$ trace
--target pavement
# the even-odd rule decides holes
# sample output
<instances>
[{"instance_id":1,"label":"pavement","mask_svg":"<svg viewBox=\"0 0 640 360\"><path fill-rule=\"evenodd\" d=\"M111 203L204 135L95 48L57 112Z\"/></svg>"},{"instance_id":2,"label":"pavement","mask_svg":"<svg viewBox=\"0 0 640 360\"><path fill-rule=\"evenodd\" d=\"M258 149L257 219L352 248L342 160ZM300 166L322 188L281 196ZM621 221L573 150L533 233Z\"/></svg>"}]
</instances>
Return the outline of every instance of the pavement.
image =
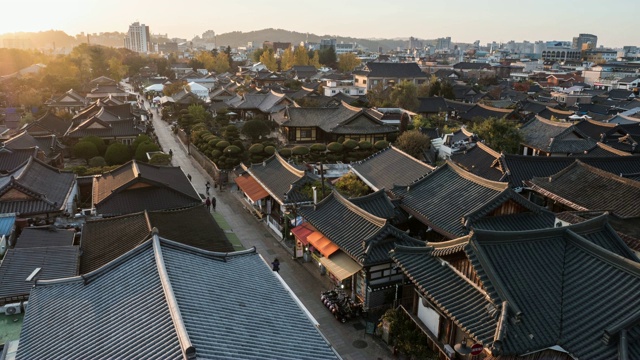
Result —
<instances>
[{"instance_id":1,"label":"pavement","mask_svg":"<svg viewBox=\"0 0 640 360\"><path fill-rule=\"evenodd\" d=\"M320 301L320 293L333 288L327 276L322 276L315 262L305 262L301 259L292 259L291 255L276 238L263 220L259 220L244 209L241 194L230 189L225 190L211 189L209 193L217 198L217 206L213 216L225 231L236 248L240 246L238 242L245 248L255 247L258 253L270 264L276 256L280 262L280 270L279 275L296 295L319 324L320 331L344 360L396 359L387 345L379 338L365 333L364 319L353 319L344 324L339 322ZM168 153L171 148L173 153L172 164L181 168L185 174L190 174L195 189L204 195L207 181L213 184L213 180L200 165L187 154L187 149L172 132L168 123L162 120L160 114L151 109L154 114L152 121L162 149ZM145 99L145 105L149 110L149 104Z\"/></svg>"}]
</instances>

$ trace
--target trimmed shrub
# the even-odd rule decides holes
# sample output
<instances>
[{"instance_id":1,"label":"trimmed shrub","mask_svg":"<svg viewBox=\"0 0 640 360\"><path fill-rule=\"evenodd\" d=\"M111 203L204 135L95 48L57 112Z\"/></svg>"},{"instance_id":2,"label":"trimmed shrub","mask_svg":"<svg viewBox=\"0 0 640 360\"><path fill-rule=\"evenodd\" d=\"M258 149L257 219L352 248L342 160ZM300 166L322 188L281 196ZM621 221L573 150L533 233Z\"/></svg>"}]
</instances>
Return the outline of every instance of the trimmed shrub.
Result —
<instances>
[{"instance_id":1,"label":"trimmed shrub","mask_svg":"<svg viewBox=\"0 0 640 360\"><path fill-rule=\"evenodd\" d=\"M131 160L131 153L129 148L127 145L120 143L112 143L107 149L105 153L105 160L107 164L111 166L114 165L118 165L123 164L130 160Z\"/></svg>"},{"instance_id":2,"label":"trimmed shrub","mask_svg":"<svg viewBox=\"0 0 640 360\"><path fill-rule=\"evenodd\" d=\"M135 159L138 161L144 162L148 162L147 156L146 153L148 152L159 151L160 149L157 144L150 142L146 142L139 144L135 152Z\"/></svg>"},{"instance_id":3,"label":"trimmed shrub","mask_svg":"<svg viewBox=\"0 0 640 360\"><path fill-rule=\"evenodd\" d=\"M343 145L340 143L336 142L332 142L327 145L327 150L328 150L333 153L339 153L343 151Z\"/></svg>"},{"instance_id":4,"label":"trimmed shrub","mask_svg":"<svg viewBox=\"0 0 640 360\"><path fill-rule=\"evenodd\" d=\"M149 161L150 164L158 165L162 165L165 166L170 164L171 162L171 157L167 154L162 153L158 153L153 155Z\"/></svg>"},{"instance_id":5,"label":"trimmed shrub","mask_svg":"<svg viewBox=\"0 0 640 360\"><path fill-rule=\"evenodd\" d=\"M231 146L226 147L223 152L225 155L234 157L241 153L242 151L240 148L234 145L229 145Z\"/></svg>"},{"instance_id":6,"label":"trimmed shrub","mask_svg":"<svg viewBox=\"0 0 640 360\"><path fill-rule=\"evenodd\" d=\"M358 142L352 139L347 139L342 143L343 147L347 149L348 150L353 150L358 146Z\"/></svg>"},{"instance_id":7,"label":"trimmed shrub","mask_svg":"<svg viewBox=\"0 0 640 360\"><path fill-rule=\"evenodd\" d=\"M107 165L107 164L104 158L99 156L95 156L97 157L94 157L89 160L89 166L92 167L102 167Z\"/></svg>"},{"instance_id":8,"label":"trimmed shrub","mask_svg":"<svg viewBox=\"0 0 640 360\"><path fill-rule=\"evenodd\" d=\"M220 150L224 150L226 148L231 145L229 141L224 140L220 140L216 145L216 148Z\"/></svg>"},{"instance_id":9,"label":"trimmed shrub","mask_svg":"<svg viewBox=\"0 0 640 360\"><path fill-rule=\"evenodd\" d=\"M80 158L85 159L88 165L89 159L90 159L99 155L98 149L94 143L87 141L81 141L74 145L73 150L74 156Z\"/></svg>"},{"instance_id":10,"label":"trimmed shrub","mask_svg":"<svg viewBox=\"0 0 640 360\"><path fill-rule=\"evenodd\" d=\"M278 151L281 156L287 158L291 156L292 152L292 150L287 148L283 148Z\"/></svg>"},{"instance_id":11,"label":"trimmed shrub","mask_svg":"<svg viewBox=\"0 0 640 360\"><path fill-rule=\"evenodd\" d=\"M261 144L257 143L258 144L254 144L249 148L249 152L252 154L260 154L264 152L265 146Z\"/></svg>"},{"instance_id":12,"label":"trimmed shrub","mask_svg":"<svg viewBox=\"0 0 640 360\"><path fill-rule=\"evenodd\" d=\"M106 150L107 147L103 139L96 136L88 136L81 138L80 141L81 142L85 141L93 143L96 147L98 152L98 155L103 155Z\"/></svg>"},{"instance_id":13,"label":"trimmed shrub","mask_svg":"<svg viewBox=\"0 0 640 360\"><path fill-rule=\"evenodd\" d=\"M270 146L265 146L264 151L264 153L270 156L274 154L276 151L276 150L275 146L274 146L268 145Z\"/></svg>"},{"instance_id":14,"label":"trimmed shrub","mask_svg":"<svg viewBox=\"0 0 640 360\"><path fill-rule=\"evenodd\" d=\"M306 155L309 153L309 148L308 148L305 146L295 146L292 150L292 154L297 156L301 156Z\"/></svg>"},{"instance_id":15,"label":"trimmed shrub","mask_svg":"<svg viewBox=\"0 0 640 360\"><path fill-rule=\"evenodd\" d=\"M311 152L322 152L326 151L326 145L319 143L318 143L311 145L310 148L309 148Z\"/></svg>"},{"instance_id":16,"label":"trimmed shrub","mask_svg":"<svg viewBox=\"0 0 640 360\"><path fill-rule=\"evenodd\" d=\"M389 142L385 140L380 140L376 142L375 141L374 147L378 150L382 150L388 147L389 146Z\"/></svg>"},{"instance_id":17,"label":"trimmed shrub","mask_svg":"<svg viewBox=\"0 0 640 360\"><path fill-rule=\"evenodd\" d=\"M371 143L371 142L363 140L358 143L358 148L364 150L368 150L372 148L373 146Z\"/></svg>"}]
</instances>

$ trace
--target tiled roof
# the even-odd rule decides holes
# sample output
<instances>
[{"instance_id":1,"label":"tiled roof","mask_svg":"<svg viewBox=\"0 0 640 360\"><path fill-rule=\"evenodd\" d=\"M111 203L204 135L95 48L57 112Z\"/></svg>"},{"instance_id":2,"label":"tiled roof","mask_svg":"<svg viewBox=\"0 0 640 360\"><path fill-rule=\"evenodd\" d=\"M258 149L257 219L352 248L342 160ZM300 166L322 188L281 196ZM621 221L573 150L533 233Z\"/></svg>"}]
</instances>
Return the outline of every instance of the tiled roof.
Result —
<instances>
[{"instance_id":1,"label":"tiled roof","mask_svg":"<svg viewBox=\"0 0 640 360\"><path fill-rule=\"evenodd\" d=\"M47 358L52 354L62 358L93 358L224 359L290 358L295 359L337 359L336 354L268 265L254 249L229 254L204 251L155 237L125 254L106 266L84 276L38 283L32 291L20 338L17 359Z\"/></svg>"},{"instance_id":2,"label":"tiled roof","mask_svg":"<svg viewBox=\"0 0 640 360\"><path fill-rule=\"evenodd\" d=\"M454 238L468 234L468 232L461 220L465 215L480 209L500 195L507 189L508 184L490 181L469 173L450 162L448 162L425 177L405 186L397 186L392 189L393 193L401 198L401 207L414 216L431 227L439 233L449 238Z\"/></svg>"},{"instance_id":3,"label":"tiled roof","mask_svg":"<svg viewBox=\"0 0 640 360\"><path fill-rule=\"evenodd\" d=\"M570 111L557 109L547 106L546 108L542 110L538 112L537 111L537 115L547 120L551 121L552 117L554 117L559 120L565 120L575 113L574 111Z\"/></svg>"},{"instance_id":4,"label":"tiled roof","mask_svg":"<svg viewBox=\"0 0 640 360\"><path fill-rule=\"evenodd\" d=\"M552 228L555 224L555 215L548 211L542 211L538 213L532 212L528 212L505 215L485 217L478 220L473 223L473 229L501 231L522 231L539 229Z\"/></svg>"},{"instance_id":5,"label":"tiled roof","mask_svg":"<svg viewBox=\"0 0 640 360\"><path fill-rule=\"evenodd\" d=\"M640 199L640 182L624 178L585 164L578 160L556 174L546 177L536 177L525 183L534 191L576 210L607 210L623 218L640 216L640 209L637 205L637 199Z\"/></svg>"},{"instance_id":6,"label":"tiled roof","mask_svg":"<svg viewBox=\"0 0 640 360\"><path fill-rule=\"evenodd\" d=\"M0 150L0 173L7 173L12 172L21 167L27 163L31 157L37 157L38 152L38 148L35 147L22 149L10 149L3 146Z\"/></svg>"},{"instance_id":7,"label":"tiled roof","mask_svg":"<svg viewBox=\"0 0 640 360\"><path fill-rule=\"evenodd\" d=\"M4 177L0 177L0 213L17 213L23 216L39 214L60 212L65 209L75 182L75 173L60 170L49 166L34 158L30 158L27 164Z\"/></svg>"},{"instance_id":8,"label":"tiled roof","mask_svg":"<svg viewBox=\"0 0 640 360\"><path fill-rule=\"evenodd\" d=\"M284 121L282 126L289 127L318 127L327 133L346 134L366 134L389 133L396 132L397 128L383 123L365 109L351 106L342 101L340 106L327 108L313 108L291 107L286 110L288 115L288 120Z\"/></svg>"},{"instance_id":9,"label":"tiled roof","mask_svg":"<svg viewBox=\"0 0 640 360\"><path fill-rule=\"evenodd\" d=\"M350 198L349 201L372 215L382 218L390 220L396 217L396 208L387 195L384 190L380 190L364 196L354 198Z\"/></svg>"},{"instance_id":10,"label":"tiled roof","mask_svg":"<svg viewBox=\"0 0 640 360\"><path fill-rule=\"evenodd\" d=\"M448 99L444 99L447 105L450 109L455 111L459 113L463 113L475 106L474 104L466 103L458 101Z\"/></svg>"},{"instance_id":11,"label":"tiled roof","mask_svg":"<svg viewBox=\"0 0 640 360\"><path fill-rule=\"evenodd\" d=\"M370 62L366 64L367 71L368 69L367 77L372 78L372 77L395 78L428 78L427 74L421 70L417 63L394 63L374 62Z\"/></svg>"},{"instance_id":12,"label":"tiled roof","mask_svg":"<svg viewBox=\"0 0 640 360\"><path fill-rule=\"evenodd\" d=\"M545 177L553 175L575 162L576 158L572 157L527 156L504 154L500 160L507 179L512 186L519 187L523 186L523 181L530 180L535 177ZM582 162L613 174L618 175L631 174L640 172L640 157L630 156L606 157L593 157L586 156L578 158Z\"/></svg>"},{"instance_id":13,"label":"tiled roof","mask_svg":"<svg viewBox=\"0 0 640 360\"><path fill-rule=\"evenodd\" d=\"M550 140L560 134L572 125L572 123L552 121L536 116L521 127L520 131L523 137L523 144L536 149L547 151L550 144Z\"/></svg>"},{"instance_id":14,"label":"tiled roof","mask_svg":"<svg viewBox=\"0 0 640 360\"><path fill-rule=\"evenodd\" d=\"M338 246L351 257L362 264L364 257L364 251L363 242L373 237L381 231L387 224L387 220L373 215L360 208L346 199L338 193L334 191L319 203L314 205L308 205L298 208L298 214L301 216L316 229Z\"/></svg>"},{"instance_id":15,"label":"tiled roof","mask_svg":"<svg viewBox=\"0 0 640 360\"><path fill-rule=\"evenodd\" d=\"M58 137L62 137L66 132L70 126L71 122L68 120L63 119L48 111L45 115L33 122L27 125L25 128L30 134L35 135L42 135L53 134Z\"/></svg>"},{"instance_id":16,"label":"tiled roof","mask_svg":"<svg viewBox=\"0 0 640 360\"><path fill-rule=\"evenodd\" d=\"M588 120L582 120L573 125L581 131L589 137L596 140L600 140L603 135L613 130L617 127L617 124L606 123L587 119Z\"/></svg>"},{"instance_id":17,"label":"tiled roof","mask_svg":"<svg viewBox=\"0 0 640 360\"><path fill-rule=\"evenodd\" d=\"M515 113L515 110L511 109L504 109L493 107L486 105L478 103L459 116L461 117L461 119L469 121L475 121L478 119L484 120L490 117L494 117L499 119L508 117Z\"/></svg>"},{"instance_id":18,"label":"tiled roof","mask_svg":"<svg viewBox=\"0 0 640 360\"><path fill-rule=\"evenodd\" d=\"M34 147L37 147L48 155L55 151L59 150L61 147L58 142L55 135L35 136L30 135L27 131L24 131L4 142L4 147L11 149L30 149Z\"/></svg>"},{"instance_id":19,"label":"tiled roof","mask_svg":"<svg viewBox=\"0 0 640 360\"><path fill-rule=\"evenodd\" d=\"M131 161L112 171L94 178L93 189L93 203L101 214L119 215L147 210L163 210L190 207L201 202L200 196L196 192L191 183L179 167L161 167L134 161Z\"/></svg>"},{"instance_id":20,"label":"tiled roof","mask_svg":"<svg viewBox=\"0 0 640 360\"><path fill-rule=\"evenodd\" d=\"M427 164L417 159L393 146L391 146L378 152L363 160L350 164L351 170L362 180L375 191L382 189L390 190L395 185L405 185L413 182L431 172L434 168Z\"/></svg>"},{"instance_id":21,"label":"tiled roof","mask_svg":"<svg viewBox=\"0 0 640 360\"><path fill-rule=\"evenodd\" d=\"M74 245L75 230L66 230L58 229L53 226L41 226L37 227L27 227L23 229L17 240L14 248L27 248L42 247L65 246L69 246Z\"/></svg>"},{"instance_id":22,"label":"tiled roof","mask_svg":"<svg viewBox=\"0 0 640 360\"><path fill-rule=\"evenodd\" d=\"M64 136L71 138L81 138L87 136L110 137L135 137L144 133L143 129L137 126L133 120L123 120L104 122L97 121L93 119L88 119L77 127L70 129L68 133Z\"/></svg>"},{"instance_id":23,"label":"tiled roof","mask_svg":"<svg viewBox=\"0 0 640 360\"><path fill-rule=\"evenodd\" d=\"M494 355L522 355L557 345L561 347L574 357L581 359L612 359L618 356L617 336L620 327L630 329L638 322L637 310L640 305L640 299L628 295L640 292L640 265L636 258L630 259L603 248L598 244L607 243L624 248L622 241L601 220L567 227L523 232L503 232L477 231L470 241L467 251L485 289L494 301L506 301L509 309L508 316L511 320L505 323L506 329L502 341L491 346ZM628 342L629 350L637 353L640 349L638 342ZM476 311L479 317L485 311ZM596 240L592 233L599 233Z\"/></svg>"},{"instance_id":24,"label":"tiled roof","mask_svg":"<svg viewBox=\"0 0 640 360\"><path fill-rule=\"evenodd\" d=\"M283 102L290 102L290 99L286 95L277 93L273 91L270 91L265 94L246 94L242 96L238 95L237 97L230 99L227 103L232 109L248 109L246 110L256 109L266 113L272 113L281 109Z\"/></svg>"},{"instance_id":25,"label":"tiled roof","mask_svg":"<svg viewBox=\"0 0 640 360\"><path fill-rule=\"evenodd\" d=\"M550 140L547 149L545 150L551 153L576 154L580 154L593 148L596 146L597 140L591 139L579 129L575 126L571 126Z\"/></svg>"},{"instance_id":26,"label":"tiled roof","mask_svg":"<svg viewBox=\"0 0 640 360\"><path fill-rule=\"evenodd\" d=\"M504 175L501 169L500 158L500 154L483 143L478 141L473 148L460 153L454 154L451 156L451 160L459 166L468 171L483 178L494 181L499 181Z\"/></svg>"},{"instance_id":27,"label":"tiled roof","mask_svg":"<svg viewBox=\"0 0 640 360\"><path fill-rule=\"evenodd\" d=\"M418 98L419 102L418 107L416 111L418 113L434 113L447 112L448 108L447 104L444 98L440 97L427 97L423 98Z\"/></svg>"},{"instance_id":28,"label":"tiled roof","mask_svg":"<svg viewBox=\"0 0 640 360\"><path fill-rule=\"evenodd\" d=\"M298 191L299 186L303 185L310 180L303 170L296 166L289 163L277 153L260 164L254 164L249 167L242 167L277 201L282 204L308 202L312 200L309 196L305 195ZM287 198L285 201L285 193Z\"/></svg>"},{"instance_id":29,"label":"tiled roof","mask_svg":"<svg viewBox=\"0 0 640 360\"><path fill-rule=\"evenodd\" d=\"M26 299L29 295L30 290L36 281L73 276L77 275L78 271L78 265L79 247L70 245L68 246L39 247L8 249L0 266L0 302L13 302ZM25 281L37 268L41 268L32 281Z\"/></svg>"}]
</instances>

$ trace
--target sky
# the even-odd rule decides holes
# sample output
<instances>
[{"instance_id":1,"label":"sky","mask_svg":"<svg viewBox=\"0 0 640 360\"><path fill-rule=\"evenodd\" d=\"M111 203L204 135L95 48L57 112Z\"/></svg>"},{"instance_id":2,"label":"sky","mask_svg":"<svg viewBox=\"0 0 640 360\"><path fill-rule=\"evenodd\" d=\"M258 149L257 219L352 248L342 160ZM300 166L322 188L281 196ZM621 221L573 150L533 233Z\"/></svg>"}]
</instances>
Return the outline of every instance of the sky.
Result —
<instances>
[{"instance_id":1,"label":"sky","mask_svg":"<svg viewBox=\"0 0 640 360\"><path fill-rule=\"evenodd\" d=\"M431 39L450 36L453 42L471 43L478 39L483 45L489 42L570 40L581 32L598 35L598 45L617 47L628 45L640 46L640 35L636 26L640 5L639 0L539 0L535 1L501 0L449 0L436 2L431 0L370 0L366 1L336 0L313 1L303 0L245 0L237 1L223 0L191 0L182 2L173 0L86 0L82 2L75 0L19 0L0 3L0 33L61 30L72 36L82 33L126 32L130 24L137 21L149 26L151 33L189 39L210 29L219 34L234 31L248 31L275 28L319 35L335 35L362 38L407 38L411 36L422 39Z\"/></svg>"}]
</instances>

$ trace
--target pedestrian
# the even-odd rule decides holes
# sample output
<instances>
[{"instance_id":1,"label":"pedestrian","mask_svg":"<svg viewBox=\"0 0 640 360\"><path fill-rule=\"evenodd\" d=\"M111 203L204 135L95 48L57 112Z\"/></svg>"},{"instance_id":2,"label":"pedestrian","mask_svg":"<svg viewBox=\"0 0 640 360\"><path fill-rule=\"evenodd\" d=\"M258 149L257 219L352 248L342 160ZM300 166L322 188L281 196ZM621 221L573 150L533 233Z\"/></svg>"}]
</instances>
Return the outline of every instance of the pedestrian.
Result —
<instances>
[{"instance_id":1,"label":"pedestrian","mask_svg":"<svg viewBox=\"0 0 640 360\"><path fill-rule=\"evenodd\" d=\"M208 180L206 184L205 183L206 189L206 193L208 196L210 188L210 184Z\"/></svg>"},{"instance_id":2,"label":"pedestrian","mask_svg":"<svg viewBox=\"0 0 640 360\"><path fill-rule=\"evenodd\" d=\"M205 204L207 208L208 212L210 212L210 209L212 204L211 200L207 195L205 202Z\"/></svg>"},{"instance_id":3,"label":"pedestrian","mask_svg":"<svg viewBox=\"0 0 640 360\"><path fill-rule=\"evenodd\" d=\"M172 149L169 150L169 154L172 158L173 154Z\"/></svg>"},{"instance_id":4,"label":"pedestrian","mask_svg":"<svg viewBox=\"0 0 640 360\"><path fill-rule=\"evenodd\" d=\"M272 263L272 270L276 272L279 272L280 268L280 263L278 259L276 257Z\"/></svg>"},{"instance_id":5,"label":"pedestrian","mask_svg":"<svg viewBox=\"0 0 640 360\"><path fill-rule=\"evenodd\" d=\"M191 175L189 174L187 174L187 177L190 182L192 179Z\"/></svg>"},{"instance_id":6,"label":"pedestrian","mask_svg":"<svg viewBox=\"0 0 640 360\"><path fill-rule=\"evenodd\" d=\"M214 213L216 210L216 202L217 202L215 197L212 197L211 199L211 203Z\"/></svg>"}]
</instances>

